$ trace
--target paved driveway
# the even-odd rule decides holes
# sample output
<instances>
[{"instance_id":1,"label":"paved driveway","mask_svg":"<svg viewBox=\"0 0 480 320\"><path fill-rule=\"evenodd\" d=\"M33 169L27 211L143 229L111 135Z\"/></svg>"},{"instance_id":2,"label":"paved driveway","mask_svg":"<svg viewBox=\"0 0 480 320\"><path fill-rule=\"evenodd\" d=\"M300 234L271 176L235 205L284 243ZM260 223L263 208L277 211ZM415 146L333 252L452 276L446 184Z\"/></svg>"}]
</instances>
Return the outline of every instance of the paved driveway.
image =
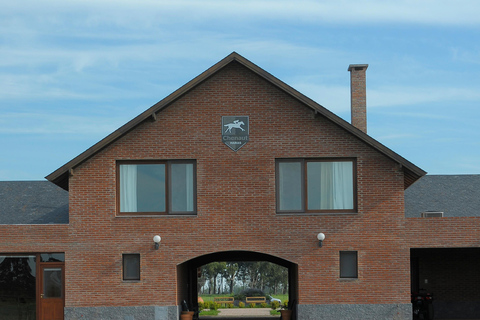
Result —
<instances>
[{"instance_id":1,"label":"paved driveway","mask_svg":"<svg viewBox=\"0 0 480 320\"><path fill-rule=\"evenodd\" d=\"M251 319L249 320L258 319L279 319L281 316L271 316L270 314L271 308L232 308L230 309L219 309L220 312L218 316L200 316L201 320L215 319L218 320L226 319L230 320L245 319Z\"/></svg>"}]
</instances>

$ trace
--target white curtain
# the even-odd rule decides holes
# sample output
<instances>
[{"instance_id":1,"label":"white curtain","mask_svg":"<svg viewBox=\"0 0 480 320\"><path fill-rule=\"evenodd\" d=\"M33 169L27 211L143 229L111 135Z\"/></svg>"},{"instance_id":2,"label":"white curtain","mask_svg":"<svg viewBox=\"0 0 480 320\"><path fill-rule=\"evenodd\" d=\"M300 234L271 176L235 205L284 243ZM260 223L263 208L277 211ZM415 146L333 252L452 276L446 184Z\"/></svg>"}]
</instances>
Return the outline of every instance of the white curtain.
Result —
<instances>
[{"instance_id":1,"label":"white curtain","mask_svg":"<svg viewBox=\"0 0 480 320\"><path fill-rule=\"evenodd\" d=\"M120 168L120 212L137 212L137 165L121 165Z\"/></svg>"},{"instance_id":2,"label":"white curtain","mask_svg":"<svg viewBox=\"0 0 480 320\"><path fill-rule=\"evenodd\" d=\"M321 183L320 192L320 209L337 209L334 206L334 191L332 186L334 183L335 176L334 178L333 162L319 162L320 168L320 185Z\"/></svg>"},{"instance_id":3,"label":"white curtain","mask_svg":"<svg viewBox=\"0 0 480 320\"><path fill-rule=\"evenodd\" d=\"M326 210L333 209L337 210L348 209L353 209L353 171L352 162L309 162L307 167L308 201L308 209L313 210Z\"/></svg>"},{"instance_id":4,"label":"white curtain","mask_svg":"<svg viewBox=\"0 0 480 320\"><path fill-rule=\"evenodd\" d=\"M172 202L171 206L173 212L190 212L194 210L193 191L194 193L193 180L193 164L172 164L171 169L171 173L170 188L171 196L170 198Z\"/></svg>"},{"instance_id":5,"label":"white curtain","mask_svg":"<svg viewBox=\"0 0 480 320\"><path fill-rule=\"evenodd\" d=\"M333 175L333 209L353 209L353 173L352 162L334 162L332 167Z\"/></svg>"}]
</instances>

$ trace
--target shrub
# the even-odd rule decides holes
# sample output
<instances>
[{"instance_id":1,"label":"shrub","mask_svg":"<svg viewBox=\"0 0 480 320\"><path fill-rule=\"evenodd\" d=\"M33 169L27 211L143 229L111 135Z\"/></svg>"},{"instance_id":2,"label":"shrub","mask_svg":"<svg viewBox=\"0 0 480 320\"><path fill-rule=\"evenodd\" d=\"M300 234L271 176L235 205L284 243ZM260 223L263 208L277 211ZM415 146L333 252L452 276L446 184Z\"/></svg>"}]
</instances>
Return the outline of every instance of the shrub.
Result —
<instances>
[{"instance_id":1,"label":"shrub","mask_svg":"<svg viewBox=\"0 0 480 320\"><path fill-rule=\"evenodd\" d=\"M210 305L210 310L217 310L219 309L221 305L219 303L211 302Z\"/></svg>"},{"instance_id":2,"label":"shrub","mask_svg":"<svg viewBox=\"0 0 480 320\"><path fill-rule=\"evenodd\" d=\"M274 310L278 309L280 307L280 303L277 301L272 301L271 304L271 309Z\"/></svg>"},{"instance_id":3,"label":"shrub","mask_svg":"<svg viewBox=\"0 0 480 320\"><path fill-rule=\"evenodd\" d=\"M266 295L262 290L253 288L249 288L251 289L246 289L235 295L234 296L235 300L245 300L247 296L248 297L259 297L266 296Z\"/></svg>"},{"instance_id":4,"label":"shrub","mask_svg":"<svg viewBox=\"0 0 480 320\"><path fill-rule=\"evenodd\" d=\"M267 303L262 303L260 304L261 308L266 308L267 307Z\"/></svg>"},{"instance_id":5,"label":"shrub","mask_svg":"<svg viewBox=\"0 0 480 320\"><path fill-rule=\"evenodd\" d=\"M201 311L205 309L205 303L203 302L199 302L198 305L199 311Z\"/></svg>"},{"instance_id":6,"label":"shrub","mask_svg":"<svg viewBox=\"0 0 480 320\"><path fill-rule=\"evenodd\" d=\"M288 309L288 300L287 300L283 302L283 307L284 309Z\"/></svg>"},{"instance_id":7,"label":"shrub","mask_svg":"<svg viewBox=\"0 0 480 320\"><path fill-rule=\"evenodd\" d=\"M226 304L227 308L233 308L233 304L232 303L228 303Z\"/></svg>"},{"instance_id":8,"label":"shrub","mask_svg":"<svg viewBox=\"0 0 480 320\"><path fill-rule=\"evenodd\" d=\"M239 308L244 308L245 307L245 303L241 301L239 303Z\"/></svg>"},{"instance_id":9,"label":"shrub","mask_svg":"<svg viewBox=\"0 0 480 320\"><path fill-rule=\"evenodd\" d=\"M251 303L247 306L250 308L255 308L256 306L256 304L255 303Z\"/></svg>"}]
</instances>

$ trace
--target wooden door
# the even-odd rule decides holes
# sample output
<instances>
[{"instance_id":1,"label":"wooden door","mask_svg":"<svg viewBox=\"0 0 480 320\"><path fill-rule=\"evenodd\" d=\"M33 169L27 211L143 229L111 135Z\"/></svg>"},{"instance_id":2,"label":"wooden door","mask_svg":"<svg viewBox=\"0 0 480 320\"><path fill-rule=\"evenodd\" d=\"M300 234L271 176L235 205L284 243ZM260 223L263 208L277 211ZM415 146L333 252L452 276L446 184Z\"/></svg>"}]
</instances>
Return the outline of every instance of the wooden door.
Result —
<instances>
[{"instance_id":1,"label":"wooden door","mask_svg":"<svg viewBox=\"0 0 480 320\"><path fill-rule=\"evenodd\" d=\"M40 265L40 272L39 309L39 320L64 320L64 300L64 263L46 263Z\"/></svg>"}]
</instances>

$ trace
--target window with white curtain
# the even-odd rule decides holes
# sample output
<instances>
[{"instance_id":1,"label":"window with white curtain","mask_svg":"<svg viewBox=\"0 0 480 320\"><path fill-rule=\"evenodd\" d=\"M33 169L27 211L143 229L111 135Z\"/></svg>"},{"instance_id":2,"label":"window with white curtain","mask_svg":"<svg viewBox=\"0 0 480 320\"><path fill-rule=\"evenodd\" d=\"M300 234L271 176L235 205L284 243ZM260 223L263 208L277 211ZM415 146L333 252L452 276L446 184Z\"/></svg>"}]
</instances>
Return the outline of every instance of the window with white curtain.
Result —
<instances>
[{"instance_id":1,"label":"window with white curtain","mask_svg":"<svg viewBox=\"0 0 480 320\"><path fill-rule=\"evenodd\" d=\"M119 210L119 214L186 214L195 212L195 161L160 161L156 162L126 161L118 162Z\"/></svg>"},{"instance_id":2,"label":"window with white curtain","mask_svg":"<svg viewBox=\"0 0 480 320\"><path fill-rule=\"evenodd\" d=\"M356 212L355 160L351 159L282 159L277 161L276 165L277 177L276 175L277 190L277 212Z\"/></svg>"}]
</instances>

